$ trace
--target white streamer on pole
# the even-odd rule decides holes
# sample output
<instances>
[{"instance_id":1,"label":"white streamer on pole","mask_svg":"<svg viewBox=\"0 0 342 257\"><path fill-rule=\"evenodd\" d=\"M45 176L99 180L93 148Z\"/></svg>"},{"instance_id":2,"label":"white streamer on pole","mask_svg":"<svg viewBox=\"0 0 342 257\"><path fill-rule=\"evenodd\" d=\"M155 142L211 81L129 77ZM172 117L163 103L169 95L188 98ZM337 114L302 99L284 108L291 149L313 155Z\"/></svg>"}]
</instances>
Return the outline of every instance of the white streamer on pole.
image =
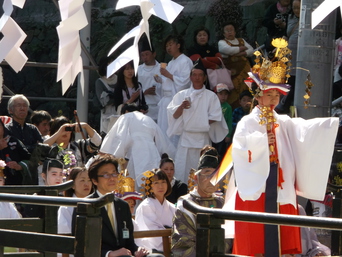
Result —
<instances>
[{"instance_id":1,"label":"white streamer on pole","mask_svg":"<svg viewBox=\"0 0 342 257\"><path fill-rule=\"evenodd\" d=\"M134 37L134 41L132 46L127 49L107 67L107 77L109 77L113 74L124 65L133 59L135 69L135 73L137 73L137 69L139 62L139 50L138 43L141 36L145 33L151 46L149 31L149 25L148 20L152 14L170 23L174 21L184 7L170 0L119 0L116 7L117 10L130 6L135 5L140 6L142 17L140 24L127 33L109 52L108 56L112 54L120 46L130 38Z\"/></svg>"},{"instance_id":2,"label":"white streamer on pole","mask_svg":"<svg viewBox=\"0 0 342 257\"><path fill-rule=\"evenodd\" d=\"M57 31L59 39L59 55L58 64L57 81L62 80L62 93L64 94L70 85L72 85L78 73L83 72L83 65L81 55L81 47L80 42L79 31L83 28L88 24L85 12L83 6L85 0L59 0L59 7L61 15L61 20L60 24L57 28Z\"/></svg>"},{"instance_id":3,"label":"white streamer on pole","mask_svg":"<svg viewBox=\"0 0 342 257\"><path fill-rule=\"evenodd\" d=\"M324 0L312 13L312 22L311 28L313 29L326 17L337 8L340 7L341 11L341 19L342 17L342 0Z\"/></svg>"},{"instance_id":4,"label":"white streamer on pole","mask_svg":"<svg viewBox=\"0 0 342 257\"><path fill-rule=\"evenodd\" d=\"M26 0L4 0L3 4L3 8L4 12L0 20L0 32L4 35L0 42L0 61L5 59L12 68L17 72L19 72L25 64L28 58L20 48L20 46L26 37L26 35L22 29L18 25L10 16L13 11L13 5L23 9Z\"/></svg>"}]
</instances>

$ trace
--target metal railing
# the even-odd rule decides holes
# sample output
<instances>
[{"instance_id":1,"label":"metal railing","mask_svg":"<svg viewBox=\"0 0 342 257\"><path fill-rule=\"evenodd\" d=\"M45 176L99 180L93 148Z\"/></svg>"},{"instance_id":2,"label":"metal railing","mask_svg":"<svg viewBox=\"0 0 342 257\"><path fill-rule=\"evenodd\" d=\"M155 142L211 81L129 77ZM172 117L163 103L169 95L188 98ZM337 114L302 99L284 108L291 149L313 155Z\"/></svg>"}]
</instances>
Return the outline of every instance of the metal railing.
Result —
<instances>
[{"instance_id":1,"label":"metal railing","mask_svg":"<svg viewBox=\"0 0 342 257\"><path fill-rule=\"evenodd\" d=\"M342 220L337 218L323 218L294 215L275 214L255 212L239 211L226 211L219 209L208 208L200 206L189 200L184 200L183 203L184 208L197 215L196 250L197 256L206 257L236 256L238 255L233 255L225 254L224 229L220 226L225 223L225 220L231 220L249 222L280 225L304 227L308 227L321 228L342 231Z\"/></svg>"},{"instance_id":2,"label":"metal railing","mask_svg":"<svg viewBox=\"0 0 342 257\"><path fill-rule=\"evenodd\" d=\"M110 193L96 199L84 198L70 198L57 196L59 191L63 191L69 188L73 185L73 181L69 181L63 184L55 186L6 186L0 187L0 201L34 205L44 205L45 211L45 218L0 219L0 257L8 255L14 257L20 256L31 257L35 256L56 257L57 253L74 254L75 257L89 257L100 256L101 248L101 227L102 221L99 208L114 200L114 194ZM59 206L70 206L77 207L77 216L75 222L75 236L61 235L57 235L57 210ZM32 249L38 252L21 252L4 254L4 246L10 247ZM20 193L42 193L47 195L25 195ZM13 194L13 192L21 194Z\"/></svg>"}]
</instances>

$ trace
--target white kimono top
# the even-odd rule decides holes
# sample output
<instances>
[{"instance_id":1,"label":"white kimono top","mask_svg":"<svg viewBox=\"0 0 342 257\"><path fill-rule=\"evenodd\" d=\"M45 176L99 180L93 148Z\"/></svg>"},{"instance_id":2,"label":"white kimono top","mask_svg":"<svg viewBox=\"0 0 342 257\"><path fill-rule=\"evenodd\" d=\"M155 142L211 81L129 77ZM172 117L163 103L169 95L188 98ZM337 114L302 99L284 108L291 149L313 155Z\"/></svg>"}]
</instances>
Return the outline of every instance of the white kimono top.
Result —
<instances>
[{"instance_id":1,"label":"white kimono top","mask_svg":"<svg viewBox=\"0 0 342 257\"><path fill-rule=\"evenodd\" d=\"M143 63L144 64L139 65L138 70L138 79L142 86L143 92L154 85L156 88L156 95L144 95L146 103L149 107L148 113L146 115L150 117L155 121L157 121L158 113L159 107L158 109L158 104L160 100L161 90L161 84L155 81L154 76L156 75L161 76L160 71L160 65L156 60L156 64L152 66L149 66Z\"/></svg>"},{"instance_id":2,"label":"white kimono top","mask_svg":"<svg viewBox=\"0 0 342 257\"><path fill-rule=\"evenodd\" d=\"M279 115L275 112L273 112L276 122L280 126L275 131L278 152L279 166L282 168L284 181L278 191L278 202L281 204L292 204L296 209L296 194L300 195L309 199L320 200L324 199L325 191L331 163L338 126L338 118L318 118L306 120L299 118L291 118L286 115ZM232 155L234 163L234 168L237 187L240 197L244 200L257 200L265 190L265 183L268 177L270 169L269 150L268 140L266 126L259 124L261 110L256 106L249 115L243 117L237 126L233 141L233 146Z\"/></svg>"},{"instance_id":3,"label":"white kimono top","mask_svg":"<svg viewBox=\"0 0 342 257\"><path fill-rule=\"evenodd\" d=\"M168 106L168 115L169 127L167 131L167 136L177 135L181 135L178 143L175 161L175 176L187 184L188 178L188 174L191 168L197 168L198 161L200 156L200 150L206 145L211 143L211 141L216 143L222 141L228 133L228 128L223 116L220 102L217 96L214 92L207 90L203 85L202 89L196 90L191 85L191 87L176 94ZM182 103L186 97L190 97L191 101L191 108L183 110L183 114L176 120L173 115L177 109ZM209 120L217 121L209 125Z\"/></svg>"},{"instance_id":4,"label":"white kimono top","mask_svg":"<svg viewBox=\"0 0 342 257\"><path fill-rule=\"evenodd\" d=\"M15 203L5 202L0 202L0 218L3 219L13 218L14 219L22 218L20 214L17 210L14 204Z\"/></svg>"},{"instance_id":5,"label":"white kimono top","mask_svg":"<svg viewBox=\"0 0 342 257\"><path fill-rule=\"evenodd\" d=\"M175 59L172 59L168 64L166 68L173 76L173 81L166 77L162 76L162 84L161 99L158 105L159 105L158 120L158 124L162 130L162 131L166 131L168 127L167 114L167 107L176 93L182 90L190 87L190 73L193 66L192 60L183 54L182 54Z\"/></svg>"},{"instance_id":6,"label":"white kimono top","mask_svg":"<svg viewBox=\"0 0 342 257\"><path fill-rule=\"evenodd\" d=\"M58 210L58 234L71 234L72 232L72 218L73 212L75 208L71 206L60 206ZM75 193L72 197L76 197Z\"/></svg>"},{"instance_id":7,"label":"white kimono top","mask_svg":"<svg viewBox=\"0 0 342 257\"><path fill-rule=\"evenodd\" d=\"M143 201L141 202L136 211L135 221L139 224L139 230L157 230L164 229L166 226L171 228L173 224L172 220L176 210L175 206L171 203L165 199L162 205L157 199L155 199L148 197ZM152 238L147 238L141 241L141 245L138 245L144 247L148 249L155 249L159 251L163 251L162 237L154 237Z\"/></svg>"},{"instance_id":8,"label":"white kimono top","mask_svg":"<svg viewBox=\"0 0 342 257\"><path fill-rule=\"evenodd\" d=\"M139 179L143 172L159 167L160 157L162 153L167 153L172 158L174 158L175 148L167 137L153 120L149 117L137 111L136 111L119 116L120 117L108 133L104 139L100 151L102 152L111 154L118 158L123 158L128 157L129 160L127 168L134 179Z\"/></svg>"}]
</instances>

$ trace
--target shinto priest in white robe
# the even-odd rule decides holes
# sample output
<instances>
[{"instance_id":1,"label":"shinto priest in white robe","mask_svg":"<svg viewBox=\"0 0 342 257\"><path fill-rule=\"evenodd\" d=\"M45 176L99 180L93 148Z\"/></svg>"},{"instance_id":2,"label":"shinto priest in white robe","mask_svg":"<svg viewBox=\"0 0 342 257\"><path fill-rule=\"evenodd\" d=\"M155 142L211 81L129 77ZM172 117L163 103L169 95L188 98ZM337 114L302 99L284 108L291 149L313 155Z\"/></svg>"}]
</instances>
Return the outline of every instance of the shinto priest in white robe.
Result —
<instances>
[{"instance_id":1,"label":"shinto priest in white robe","mask_svg":"<svg viewBox=\"0 0 342 257\"><path fill-rule=\"evenodd\" d=\"M206 145L211 145L211 141L216 143L222 141L228 132L228 128L223 116L220 102L217 96L214 92L207 90L203 85L202 89L195 90L192 85L189 89L183 90L176 94L168 106L168 118L169 126L167 132L167 136L180 135L175 158L175 177L186 183L188 182L188 176L191 168L196 168L200 157L200 150ZM183 114L176 120L173 115L177 109L182 103L186 97L190 97L191 101L191 108L183 110ZM209 120L216 121L210 124L209 125Z\"/></svg>"},{"instance_id":2,"label":"shinto priest in white robe","mask_svg":"<svg viewBox=\"0 0 342 257\"><path fill-rule=\"evenodd\" d=\"M162 153L167 153L171 158L174 157L175 152L175 148L167 137L153 120L153 119L137 111L135 111L120 116L120 117L108 133L104 139L100 151L102 152L111 154L118 158L123 158L127 157L129 160L127 168L132 177L136 179L136 183L139 184L137 179L139 179L143 172L156 168L158 168Z\"/></svg>"}]
</instances>

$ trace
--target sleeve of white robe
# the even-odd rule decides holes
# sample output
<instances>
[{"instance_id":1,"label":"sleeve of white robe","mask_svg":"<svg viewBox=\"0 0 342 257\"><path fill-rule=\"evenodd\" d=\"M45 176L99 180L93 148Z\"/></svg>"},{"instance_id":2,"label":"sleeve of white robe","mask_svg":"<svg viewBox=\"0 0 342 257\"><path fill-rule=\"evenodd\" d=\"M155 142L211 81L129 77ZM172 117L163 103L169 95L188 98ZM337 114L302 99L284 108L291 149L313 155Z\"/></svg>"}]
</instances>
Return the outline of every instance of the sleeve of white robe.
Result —
<instances>
[{"instance_id":1,"label":"sleeve of white robe","mask_svg":"<svg viewBox=\"0 0 342 257\"><path fill-rule=\"evenodd\" d=\"M131 113L126 113L128 114L121 115L117 121L108 133L104 139L101 147L100 152L111 154L118 158L124 158L126 155L128 151L131 141L129 129L130 119L131 115L128 115Z\"/></svg>"},{"instance_id":2,"label":"sleeve of white robe","mask_svg":"<svg viewBox=\"0 0 342 257\"><path fill-rule=\"evenodd\" d=\"M71 234L71 221L72 217L70 215L66 206L61 206L58 210L58 234Z\"/></svg>"},{"instance_id":3,"label":"sleeve of white robe","mask_svg":"<svg viewBox=\"0 0 342 257\"><path fill-rule=\"evenodd\" d=\"M290 140L296 167L296 185L297 193L302 196L311 199L322 201L325 195L327 182L330 169L339 122L339 118L318 118L307 120L299 118L293 118L288 130Z\"/></svg>"},{"instance_id":4,"label":"sleeve of white robe","mask_svg":"<svg viewBox=\"0 0 342 257\"><path fill-rule=\"evenodd\" d=\"M139 224L139 229L142 230L159 230L164 229L164 225L160 222L160 217L158 216L158 212L153 203L149 203L148 199L145 199L138 207L136 211L135 221ZM156 237L152 238L147 238L142 242L143 246L149 249L156 249L158 250L162 249L162 239L159 237Z\"/></svg>"},{"instance_id":5,"label":"sleeve of white robe","mask_svg":"<svg viewBox=\"0 0 342 257\"><path fill-rule=\"evenodd\" d=\"M6 218L17 219L22 218L21 214L19 213L14 204L15 203L5 202L0 202L0 218L3 218L8 219Z\"/></svg>"},{"instance_id":6,"label":"sleeve of white robe","mask_svg":"<svg viewBox=\"0 0 342 257\"><path fill-rule=\"evenodd\" d=\"M177 63L177 65L180 65L181 69L178 69L178 71L171 75L173 75L174 94L184 89L189 86L190 86L190 73L193 66L191 59L185 56L178 56L183 58L181 63Z\"/></svg>"},{"instance_id":7,"label":"sleeve of white robe","mask_svg":"<svg viewBox=\"0 0 342 257\"><path fill-rule=\"evenodd\" d=\"M235 177L239 194L243 200L257 200L264 190L266 180L268 176L270 168L268 140L265 126L261 126L248 115L241 119L237 126L233 139L233 144L232 155L234 162Z\"/></svg>"},{"instance_id":8,"label":"sleeve of white robe","mask_svg":"<svg viewBox=\"0 0 342 257\"><path fill-rule=\"evenodd\" d=\"M175 158L175 154L176 150L174 146L167 136L162 131L158 125L156 125L155 143L159 153L161 154L166 153L167 153L170 158Z\"/></svg>"},{"instance_id":9,"label":"sleeve of white robe","mask_svg":"<svg viewBox=\"0 0 342 257\"><path fill-rule=\"evenodd\" d=\"M212 99L210 100L209 109L209 120L213 120L216 121L210 124L209 135L212 142L217 143L221 142L226 136L228 133L228 129L227 124L223 116L220 102L216 94L211 96Z\"/></svg>"},{"instance_id":10,"label":"sleeve of white robe","mask_svg":"<svg viewBox=\"0 0 342 257\"><path fill-rule=\"evenodd\" d=\"M181 105L184 100L184 97L185 91L181 91L174 96L172 100L169 104L167 108L168 127L167 132L166 132L169 137L173 135L181 135L183 131L184 125L183 119L180 117L177 119L174 118L173 115L176 111L179 106Z\"/></svg>"}]
</instances>

